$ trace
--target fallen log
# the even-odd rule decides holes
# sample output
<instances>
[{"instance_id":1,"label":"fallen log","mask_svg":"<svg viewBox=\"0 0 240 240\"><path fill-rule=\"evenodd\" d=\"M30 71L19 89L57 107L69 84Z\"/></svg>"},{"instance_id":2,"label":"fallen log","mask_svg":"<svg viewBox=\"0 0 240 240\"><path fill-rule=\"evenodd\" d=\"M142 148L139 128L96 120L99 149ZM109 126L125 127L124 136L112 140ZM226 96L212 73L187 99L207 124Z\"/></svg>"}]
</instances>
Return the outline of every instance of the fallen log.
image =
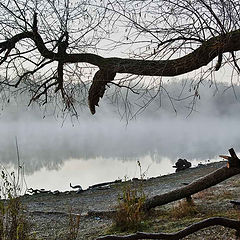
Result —
<instances>
[{"instance_id":1,"label":"fallen log","mask_svg":"<svg viewBox=\"0 0 240 240\"><path fill-rule=\"evenodd\" d=\"M195 223L184 229L180 231L173 233L150 233L140 232L133 234L123 236L111 235L110 235L99 237L95 240L131 240L150 239L159 239L176 240L180 239L200 230L208 227L218 225L237 230L236 235L238 236L240 228L240 221L236 220L228 219L226 218L216 217L214 218L209 218L199 222Z\"/></svg>"},{"instance_id":2,"label":"fallen log","mask_svg":"<svg viewBox=\"0 0 240 240\"><path fill-rule=\"evenodd\" d=\"M154 207L159 206L184 198L191 196L191 195L199 192L217 184L231 177L240 173L240 160L237 156L234 149L230 148L229 152L231 156L220 156L228 160L227 166L219 169L205 176L200 178L185 186L167 193L155 196L151 198L147 199L143 206L144 210L149 210ZM173 233L150 233L140 232L124 236L110 235L99 237L95 240L129 240L152 239L158 239L177 240L187 236L200 230L212 226L219 225L230 228L236 230L236 236L239 237L240 235L240 221L224 218L218 217L213 218L209 218L194 224L180 231Z\"/></svg>"},{"instance_id":3,"label":"fallen log","mask_svg":"<svg viewBox=\"0 0 240 240\"><path fill-rule=\"evenodd\" d=\"M178 200L191 196L191 195L199 192L217 184L231 177L240 173L240 160L237 156L234 150L232 148L228 150L231 156L232 157L226 156L221 156L228 160L228 163L226 167L223 167L209 174L194 181L188 185L166 193L159 195L157 195L151 198L147 199L143 207L145 210L149 210L158 206L159 206Z\"/></svg>"}]
</instances>

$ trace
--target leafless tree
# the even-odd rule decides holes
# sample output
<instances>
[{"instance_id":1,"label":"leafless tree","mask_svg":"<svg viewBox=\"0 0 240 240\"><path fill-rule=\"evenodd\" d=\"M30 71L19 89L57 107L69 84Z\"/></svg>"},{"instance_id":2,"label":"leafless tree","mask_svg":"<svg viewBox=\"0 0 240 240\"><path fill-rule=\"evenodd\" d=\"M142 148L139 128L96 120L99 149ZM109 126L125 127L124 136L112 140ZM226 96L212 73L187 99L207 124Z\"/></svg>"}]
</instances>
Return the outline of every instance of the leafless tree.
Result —
<instances>
[{"instance_id":1,"label":"leafless tree","mask_svg":"<svg viewBox=\"0 0 240 240\"><path fill-rule=\"evenodd\" d=\"M64 109L69 109L76 113L76 103L84 103L84 98L88 84L91 84L88 94L89 107L93 115L100 98L104 95L106 87L113 85L118 88L126 88L128 92L138 93L143 100L140 109L144 108L156 97L159 92L166 91L163 85L163 76L168 80L172 77L189 73L194 82L191 95L194 101L199 97L198 86L203 80L208 79L215 81L214 73L224 67L229 73L229 84L238 81L240 71L237 52L240 48L240 2L235 0L123 0L97 0L8 0L0 2L0 50L1 91L9 89L13 92L15 87L19 91L27 90L31 93L30 102L37 101L44 105L54 99L62 99Z\"/></svg>"},{"instance_id":2,"label":"leafless tree","mask_svg":"<svg viewBox=\"0 0 240 240\"><path fill-rule=\"evenodd\" d=\"M193 80L192 89L193 104L199 96L198 88L200 83L207 79L215 81L214 73L219 71L223 68L230 72L228 80L230 84L238 81L240 72L237 53L240 49L240 1L235 0L98 0L6 0L0 2L0 72L1 76L0 89L2 93L11 92L22 92L27 90L30 94L30 103L37 101L41 104L49 103L53 99L62 100L63 110L67 109L76 114L76 103L84 103L84 97L87 92L90 111L94 114L98 105L100 98L104 96L107 85L127 89L126 97L131 92L138 93L143 102L139 109L147 107L160 91L167 92L163 85L163 76L168 80L178 75L189 74ZM224 221L220 219L221 224L230 225ZM126 239L139 239L134 236ZM126 102L126 109L131 107Z\"/></svg>"}]
</instances>

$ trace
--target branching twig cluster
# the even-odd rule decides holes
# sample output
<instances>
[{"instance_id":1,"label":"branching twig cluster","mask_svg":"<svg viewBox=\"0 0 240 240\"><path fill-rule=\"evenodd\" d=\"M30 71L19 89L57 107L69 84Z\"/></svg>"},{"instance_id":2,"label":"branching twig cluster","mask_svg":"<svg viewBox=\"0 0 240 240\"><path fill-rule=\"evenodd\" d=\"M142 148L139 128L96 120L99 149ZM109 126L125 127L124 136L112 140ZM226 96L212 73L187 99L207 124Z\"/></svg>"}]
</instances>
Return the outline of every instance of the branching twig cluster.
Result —
<instances>
[{"instance_id":1,"label":"branching twig cluster","mask_svg":"<svg viewBox=\"0 0 240 240\"><path fill-rule=\"evenodd\" d=\"M42 104L47 103L51 97L59 93L66 108L76 111L74 106L77 100L73 92L74 87L69 88L69 84L77 86L77 82L86 82L84 64L87 64L88 74L93 74L90 66L100 69L95 75L89 97L90 109L94 114L93 106L97 105L104 92L102 89L110 82L119 87L123 87L134 93L139 93L140 86L154 88L158 94L162 92L162 77L173 77L200 69L200 73L194 84L198 84L203 81L207 72L218 71L228 62L233 70L239 71L238 60L235 52L240 50L240 23L239 6L238 2L232 0L214 1L203 0L175 1L171 0L121 1L101 1L97 3L92 0L87 1L71 2L67 0L55 1L31 1L21 0L1 3L0 8L3 14L0 18L1 27L0 32L0 70L5 80L1 83L12 87L19 87L23 82L31 93L31 101L43 100ZM92 91L96 86L94 79L100 72L121 73L147 77L139 78L131 84L116 77L106 78L98 82L97 91ZM151 100L145 102L145 96L140 94L139 99L142 99L141 109L147 107ZM211 63L217 57L216 64ZM105 57L111 54L116 57ZM155 76L160 77L156 81ZM120 49L123 54L119 55Z\"/></svg>"}]
</instances>

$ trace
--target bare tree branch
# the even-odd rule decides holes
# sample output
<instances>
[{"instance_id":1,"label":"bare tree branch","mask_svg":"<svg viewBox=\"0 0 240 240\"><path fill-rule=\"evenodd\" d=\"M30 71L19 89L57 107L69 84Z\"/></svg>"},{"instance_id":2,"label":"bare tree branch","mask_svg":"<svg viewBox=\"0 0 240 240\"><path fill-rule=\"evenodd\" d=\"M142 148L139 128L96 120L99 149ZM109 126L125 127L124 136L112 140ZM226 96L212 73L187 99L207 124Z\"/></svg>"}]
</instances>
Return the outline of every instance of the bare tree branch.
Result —
<instances>
[{"instance_id":1,"label":"bare tree branch","mask_svg":"<svg viewBox=\"0 0 240 240\"><path fill-rule=\"evenodd\" d=\"M130 240L151 239L159 239L176 240L181 239L185 237L202 229L209 227L218 225L229 228L234 229L237 231L240 231L240 221L219 217L212 217L214 218L209 218L199 222L195 223L188 227L180 231L173 233L150 233L140 232L133 234L123 236L111 235L104 236L96 238L96 240Z\"/></svg>"},{"instance_id":2,"label":"bare tree branch","mask_svg":"<svg viewBox=\"0 0 240 240\"><path fill-rule=\"evenodd\" d=\"M234 52L240 51L240 17L237 2L224 0L211 2L203 0L180 1L170 0L148 0L144 1L128 0L121 0L110 2L106 0L98 2L91 0L84 2L75 2L71 4L65 1L54 2L46 0L38 4L33 4L25 0L15 1L0 4L0 9L4 12L0 18L0 52L1 56L0 65L5 71L6 79L13 75L12 80L16 82L16 77L18 77L18 86L23 78L18 76L28 76L27 72L45 74L49 78L56 77L45 68L31 69L32 65L39 65L46 59L53 61L51 67L57 71L57 84L55 93L60 90L63 100L68 95L66 87L68 83L65 76L70 75L66 70L70 64L83 64L100 69L101 73L106 72L132 74L138 76L149 76L172 77L191 72L200 69L204 73L207 68L203 68L218 57L215 71L219 70L228 61L234 62L234 69L239 70ZM114 80L115 86L123 86L113 77L105 77L102 84L96 84L96 74L93 80L93 85L89 92L91 112L95 112L94 106L96 106L103 95L106 83ZM110 57L109 50L119 52L119 48L129 46L125 54L114 54ZM231 53L230 58L225 58L224 53ZM78 75L72 72L72 78ZM29 61L24 62L22 56ZM77 71L81 72L82 66ZM137 92L132 88L132 92ZM210 67L211 71L215 69ZM54 94L51 90L50 94Z\"/></svg>"}]
</instances>

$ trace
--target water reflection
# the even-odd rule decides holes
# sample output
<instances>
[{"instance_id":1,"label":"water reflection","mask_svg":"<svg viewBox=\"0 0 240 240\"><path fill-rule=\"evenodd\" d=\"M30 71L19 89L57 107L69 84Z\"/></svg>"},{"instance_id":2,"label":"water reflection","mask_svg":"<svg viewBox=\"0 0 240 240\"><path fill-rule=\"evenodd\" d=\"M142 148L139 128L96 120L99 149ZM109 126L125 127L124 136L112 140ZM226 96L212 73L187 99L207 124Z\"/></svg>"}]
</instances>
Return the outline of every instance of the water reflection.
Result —
<instances>
[{"instance_id":1,"label":"water reflection","mask_svg":"<svg viewBox=\"0 0 240 240\"><path fill-rule=\"evenodd\" d=\"M61 168L57 170L50 170L45 168L45 167L31 175L26 175L26 182L28 183L28 187L31 187L39 189L43 188L47 190L59 190L61 191L72 190L69 185L70 181L74 185L81 185L83 189L87 189L90 186L97 183L113 181L117 179L128 180L136 177L138 178L142 177L146 178L155 177L175 172L175 170L172 166L172 161L167 158L163 158L159 161L154 161L149 154L138 159L141 164L141 171L136 161L130 160L120 161L122 160L108 158L108 159L103 158L87 159L69 159L65 161ZM198 165L199 161L193 158L192 163L193 167ZM211 162L220 160L217 158L211 160ZM207 164L207 161L202 162Z\"/></svg>"},{"instance_id":2,"label":"water reflection","mask_svg":"<svg viewBox=\"0 0 240 240\"><path fill-rule=\"evenodd\" d=\"M16 157L15 136L17 136L19 145L21 160L25 163L26 169L26 173L31 174L42 169L42 168L60 170L67 160L74 158L89 160L101 157L104 159L117 159L123 161L137 160L144 156L149 155L153 162L159 162L164 157L170 159L173 163L179 158L204 160L213 158L217 155L225 153L231 147L239 148L240 136L239 122L238 119L231 119L223 118L219 119L199 119L195 120L191 119L183 120L179 119L165 120L150 120L138 121L126 127L122 122L112 120L108 124L106 121L90 122L73 126L67 122L62 128L55 122L33 122L35 121L20 123L12 122L1 124L0 153L1 162L5 165L9 164L16 164Z\"/></svg>"},{"instance_id":3,"label":"water reflection","mask_svg":"<svg viewBox=\"0 0 240 240\"><path fill-rule=\"evenodd\" d=\"M42 188L54 190L66 190L70 189L69 185L70 181L73 185L79 184L85 189L89 186L98 183L102 182L113 181L117 179L127 179L135 177L140 177L139 169L135 161L120 161L116 159L111 159L97 158L95 159L70 159L63 164L61 170L53 170L49 171L48 169L44 168L37 172L31 175L26 177L27 182L32 183L30 184L36 188ZM171 163L168 159L164 159L160 162L153 162L150 156L146 156L140 159L142 167L143 173L145 173L146 177L151 176L160 176L163 172L168 173L173 171ZM44 178L41 176L45 176Z\"/></svg>"}]
</instances>

